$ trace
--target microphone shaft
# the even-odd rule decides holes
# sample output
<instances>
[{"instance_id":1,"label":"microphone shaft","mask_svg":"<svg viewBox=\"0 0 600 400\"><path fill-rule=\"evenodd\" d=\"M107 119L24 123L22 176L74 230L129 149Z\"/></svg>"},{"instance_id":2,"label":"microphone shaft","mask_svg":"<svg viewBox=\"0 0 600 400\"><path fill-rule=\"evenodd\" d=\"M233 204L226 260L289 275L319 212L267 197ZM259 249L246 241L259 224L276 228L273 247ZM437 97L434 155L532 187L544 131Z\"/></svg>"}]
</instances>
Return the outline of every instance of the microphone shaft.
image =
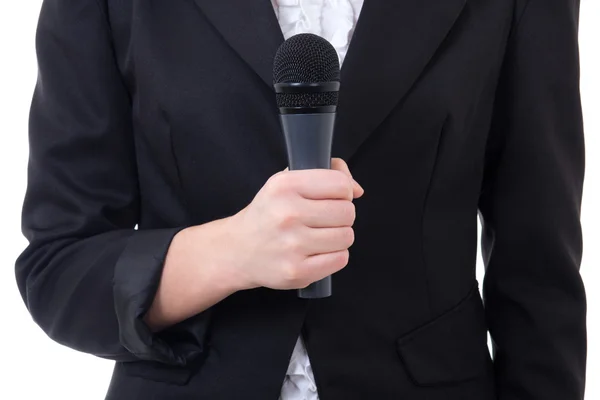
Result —
<instances>
[{"instance_id":1,"label":"microphone shaft","mask_svg":"<svg viewBox=\"0 0 600 400\"><path fill-rule=\"evenodd\" d=\"M336 113L315 113L313 114L279 114L286 142L290 170L317 169L331 169L331 151ZM332 292L331 285L331 275L311 284L307 288L298 289L298 296L302 298L322 298L331 296Z\"/></svg>"}]
</instances>

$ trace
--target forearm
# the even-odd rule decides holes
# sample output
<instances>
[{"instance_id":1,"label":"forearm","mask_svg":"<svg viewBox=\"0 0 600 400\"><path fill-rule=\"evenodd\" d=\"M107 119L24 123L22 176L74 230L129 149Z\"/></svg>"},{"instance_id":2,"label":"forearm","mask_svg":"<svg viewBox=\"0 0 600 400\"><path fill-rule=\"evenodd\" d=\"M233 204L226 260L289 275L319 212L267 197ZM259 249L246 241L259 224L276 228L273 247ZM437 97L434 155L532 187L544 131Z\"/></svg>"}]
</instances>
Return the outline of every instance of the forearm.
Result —
<instances>
[{"instance_id":1,"label":"forearm","mask_svg":"<svg viewBox=\"0 0 600 400\"><path fill-rule=\"evenodd\" d=\"M159 331L195 315L209 308L235 292L245 288L230 266L228 251L226 247L230 229L230 219L226 218L201 225L188 228L181 231L175 236L168 250L159 286L152 304L145 316L144 320L153 331Z\"/></svg>"}]
</instances>

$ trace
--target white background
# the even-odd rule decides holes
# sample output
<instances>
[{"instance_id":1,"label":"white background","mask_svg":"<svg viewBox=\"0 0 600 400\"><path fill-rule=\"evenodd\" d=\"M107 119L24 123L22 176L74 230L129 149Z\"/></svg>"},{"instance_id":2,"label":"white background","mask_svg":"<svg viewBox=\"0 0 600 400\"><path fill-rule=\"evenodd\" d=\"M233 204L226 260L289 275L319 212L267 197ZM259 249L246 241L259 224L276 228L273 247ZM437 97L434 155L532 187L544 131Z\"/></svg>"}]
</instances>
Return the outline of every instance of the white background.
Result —
<instances>
[{"instance_id":1,"label":"white background","mask_svg":"<svg viewBox=\"0 0 600 400\"><path fill-rule=\"evenodd\" d=\"M99 400L104 398L112 369L112 362L76 352L54 343L33 323L22 302L14 279L14 260L27 244L20 233L20 210L26 183L28 109L36 76L34 36L41 0L36 0L4 1L0 3L0 129L0 219L0 311L0 377L0 399L22 399ZM588 379L586 400L600 399L600 283L596 269L600 261L600 214L594 207L600 203L600 158L594 157L600 153L600 50L597 39L600 35L600 2L593 0L582 0L580 26L581 88L586 134L587 161L582 220L584 232L584 255L582 270L588 296ZM479 279L481 283L482 267L479 261Z\"/></svg>"}]
</instances>

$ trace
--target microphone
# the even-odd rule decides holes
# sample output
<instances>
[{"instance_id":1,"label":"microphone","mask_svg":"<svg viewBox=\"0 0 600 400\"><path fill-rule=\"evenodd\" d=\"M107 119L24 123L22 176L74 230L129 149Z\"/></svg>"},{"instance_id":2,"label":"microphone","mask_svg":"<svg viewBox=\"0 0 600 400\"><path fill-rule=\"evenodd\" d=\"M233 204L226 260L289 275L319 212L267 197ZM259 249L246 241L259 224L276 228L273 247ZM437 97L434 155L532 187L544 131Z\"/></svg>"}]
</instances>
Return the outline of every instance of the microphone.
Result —
<instances>
[{"instance_id":1,"label":"microphone","mask_svg":"<svg viewBox=\"0 0 600 400\"><path fill-rule=\"evenodd\" d=\"M331 151L340 83L340 67L337 52L326 39L314 34L299 34L289 38L280 46L275 55L273 77L280 120L285 139L290 170L317 169L331 169ZM322 298L332 296L331 275L298 290L298 298Z\"/></svg>"}]
</instances>

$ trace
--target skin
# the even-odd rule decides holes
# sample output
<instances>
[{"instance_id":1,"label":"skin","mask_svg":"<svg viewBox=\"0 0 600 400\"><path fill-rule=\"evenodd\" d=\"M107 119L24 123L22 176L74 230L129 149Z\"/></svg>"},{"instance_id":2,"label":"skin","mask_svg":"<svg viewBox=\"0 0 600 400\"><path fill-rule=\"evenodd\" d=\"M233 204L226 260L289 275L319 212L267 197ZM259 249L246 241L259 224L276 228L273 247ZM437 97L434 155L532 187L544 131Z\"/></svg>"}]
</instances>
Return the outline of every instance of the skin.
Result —
<instances>
[{"instance_id":1,"label":"skin","mask_svg":"<svg viewBox=\"0 0 600 400\"><path fill-rule=\"evenodd\" d=\"M233 216L181 230L174 238L168 251L160 283L153 303L145 316L145 321L153 331L159 331L199 313L238 291L261 287L282 290L302 288L342 269L348 264L349 248L354 242L355 209L352 200L363 196L364 190L352 177L344 160L333 158L331 170L283 171L271 176L249 205Z\"/></svg>"}]
</instances>

